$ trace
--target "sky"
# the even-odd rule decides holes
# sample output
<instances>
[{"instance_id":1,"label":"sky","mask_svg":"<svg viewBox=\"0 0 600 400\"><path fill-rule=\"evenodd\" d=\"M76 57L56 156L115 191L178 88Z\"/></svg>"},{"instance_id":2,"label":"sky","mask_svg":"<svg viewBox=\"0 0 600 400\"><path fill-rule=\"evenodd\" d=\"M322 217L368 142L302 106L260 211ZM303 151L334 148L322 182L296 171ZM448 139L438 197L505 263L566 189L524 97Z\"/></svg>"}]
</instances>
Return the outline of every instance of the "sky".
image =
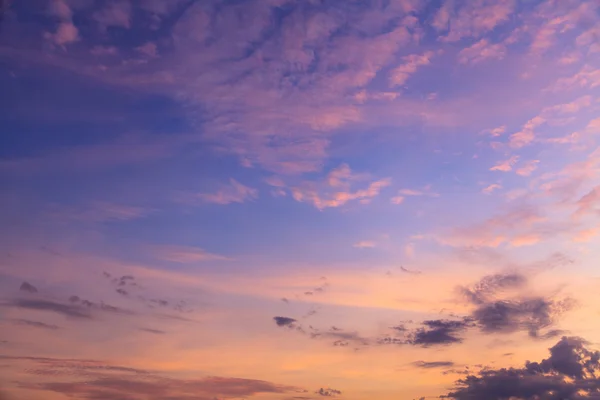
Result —
<instances>
[{"instance_id":1,"label":"sky","mask_svg":"<svg viewBox=\"0 0 600 400\"><path fill-rule=\"evenodd\" d=\"M320 400L402 400L444 398L456 400L529 400L600 399L600 142L600 3L596 0L0 0L0 399L5 400Z\"/></svg>"}]
</instances>

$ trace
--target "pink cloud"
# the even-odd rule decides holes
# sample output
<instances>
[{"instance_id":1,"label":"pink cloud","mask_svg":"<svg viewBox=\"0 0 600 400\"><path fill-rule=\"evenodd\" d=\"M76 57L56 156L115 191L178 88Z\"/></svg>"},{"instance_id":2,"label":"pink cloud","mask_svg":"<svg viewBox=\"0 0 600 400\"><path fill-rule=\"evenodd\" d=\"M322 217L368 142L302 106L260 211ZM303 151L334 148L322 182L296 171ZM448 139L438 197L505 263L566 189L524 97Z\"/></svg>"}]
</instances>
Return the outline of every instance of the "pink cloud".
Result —
<instances>
[{"instance_id":1,"label":"pink cloud","mask_svg":"<svg viewBox=\"0 0 600 400\"><path fill-rule=\"evenodd\" d=\"M549 87L549 90L556 91L561 91L572 90L578 88L594 88L600 86L600 68L596 68L588 64L586 64L575 74L569 77L558 79L554 84Z\"/></svg>"},{"instance_id":2,"label":"pink cloud","mask_svg":"<svg viewBox=\"0 0 600 400\"><path fill-rule=\"evenodd\" d=\"M533 160L526 162L526 163L516 170L517 175L524 176L530 176L537 168L539 161L540 160Z\"/></svg>"},{"instance_id":3,"label":"pink cloud","mask_svg":"<svg viewBox=\"0 0 600 400\"><path fill-rule=\"evenodd\" d=\"M483 189L482 188L482 193L486 194L490 194L496 190L500 189L503 187L499 184L491 184L489 185Z\"/></svg>"},{"instance_id":4,"label":"pink cloud","mask_svg":"<svg viewBox=\"0 0 600 400\"><path fill-rule=\"evenodd\" d=\"M131 3L126 0L115 0L107 3L105 7L94 13L93 18L103 29L110 27L115 27L130 28L131 24L131 16L132 10Z\"/></svg>"},{"instance_id":5,"label":"pink cloud","mask_svg":"<svg viewBox=\"0 0 600 400\"><path fill-rule=\"evenodd\" d=\"M376 247L376 243L372 241L359 241L361 242L354 243L353 246L355 248L372 248Z\"/></svg>"},{"instance_id":6,"label":"pink cloud","mask_svg":"<svg viewBox=\"0 0 600 400\"><path fill-rule=\"evenodd\" d=\"M341 166L331 171L322 182L314 182L306 181L299 185L290 187L290 190L294 199L299 202L307 202L313 204L317 209L322 210L326 208L333 208L342 206L351 201L357 200L362 204L368 204L373 198L378 196L382 189L392 184L389 178L375 180L371 180L366 187L362 189L353 188L366 180L370 180L369 176L365 174L354 174L347 165L343 164Z\"/></svg>"},{"instance_id":7,"label":"pink cloud","mask_svg":"<svg viewBox=\"0 0 600 400\"><path fill-rule=\"evenodd\" d=\"M600 147L588 154L584 161L569 164L558 172L546 174L541 177L542 181L538 187L547 195L560 198L561 203L566 204L574 200L579 194L583 188L595 182L600 176Z\"/></svg>"},{"instance_id":8,"label":"pink cloud","mask_svg":"<svg viewBox=\"0 0 600 400\"><path fill-rule=\"evenodd\" d=\"M63 46L80 40L79 32L72 19L73 13L69 5L63 0L52 0L49 4L48 10L49 14L59 18L61 20L55 32L53 33L45 32L44 37L57 46Z\"/></svg>"},{"instance_id":9,"label":"pink cloud","mask_svg":"<svg viewBox=\"0 0 600 400\"><path fill-rule=\"evenodd\" d=\"M519 159L519 156L513 156L508 159L503 161L490 168L490 171L496 171L507 172L512 170L514 165L516 164Z\"/></svg>"},{"instance_id":10,"label":"pink cloud","mask_svg":"<svg viewBox=\"0 0 600 400\"><path fill-rule=\"evenodd\" d=\"M404 196L395 196L390 199L390 201L391 203L397 205L401 204L404 202L405 198Z\"/></svg>"},{"instance_id":11,"label":"pink cloud","mask_svg":"<svg viewBox=\"0 0 600 400\"><path fill-rule=\"evenodd\" d=\"M446 0L435 16L432 25L439 33L446 32L445 36L440 36L440 40L450 42L461 40L463 38L471 37L476 38L491 30L507 21L514 10L515 4L515 0L480 0L468 2L457 2L450 0Z\"/></svg>"},{"instance_id":12,"label":"pink cloud","mask_svg":"<svg viewBox=\"0 0 600 400\"><path fill-rule=\"evenodd\" d=\"M411 75L417 72L418 69L423 66L429 65L434 54L431 50L421 54L414 54L403 57L403 64L393 69L390 73L389 80L391 86L399 86L404 85Z\"/></svg>"},{"instance_id":13,"label":"pink cloud","mask_svg":"<svg viewBox=\"0 0 600 400\"><path fill-rule=\"evenodd\" d=\"M474 64L482 62L489 59L499 60L504 58L507 50L505 45L501 43L492 44L487 39L483 39L471 46L460 51L458 55L458 61L463 64Z\"/></svg>"},{"instance_id":14,"label":"pink cloud","mask_svg":"<svg viewBox=\"0 0 600 400\"><path fill-rule=\"evenodd\" d=\"M504 125L498 127L490 129L487 129L480 133L484 134L488 134L493 137L497 137L502 135L502 134L506 132L506 126Z\"/></svg>"},{"instance_id":15,"label":"pink cloud","mask_svg":"<svg viewBox=\"0 0 600 400\"><path fill-rule=\"evenodd\" d=\"M244 185L232 178L231 178L228 185L221 185L220 189L213 193L182 194L179 198L182 202L194 204L197 203L210 203L224 205L235 203L242 203L258 198L258 190Z\"/></svg>"},{"instance_id":16,"label":"pink cloud","mask_svg":"<svg viewBox=\"0 0 600 400\"><path fill-rule=\"evenodd\" d=\"M158 56L157 47L155 43L151 42L148 42L136 48L136 49L139 53L148 57L153 58Z\"/></svg>"},{"instance_id":17,"label":"pink cloud","mask_svg":"<svg viewBox=\"0 0 600 400\"><path fill-rule=\"evenodd\" d=\"M559 104L553 106L545 107L540 114L531 119L524 124L520 131L511 135L509 143L513 148L520 148L529 144L535 140L535 129L544 124L562 124L565 120L565 115L575 114L584 109L590 107L593 103L591 96L587 95L578 98L571 102ZM570 118L566 118L566 122L570 122Z\"/></svg>"},{"instance_id":18,"label":"pink cloud","mask_svg":"<svg viewBox=\"0 0 600 400\"><path fill-rule=\"evenodd\" d=\"M595 215L600 215L600 186L596 186L586 194L579 199L576 204L577 205L577 209L574 215L577 217L590 214Z\"/></svg>"},{"instance_id":19,"label":"pink cloud","mask_svg":"<svg viewBox=\"0 0 600 400\"><path fill-rule=\"evenodd\" d=\"M573 237L573 241L582 243L591 241L593 239L599 235L600 235L600 227L597 227L593 228L583 229L577 232L576 233Z\"/></svg>"},{"instance_id":20,"label":"pink cloud","mask_svg":"<svg viewBox=\"0 0 600 400\"><path fill-rule=\"evenodd\" d=\"M543 22L535 31L530 48L533 53L544 53L556 43L558 35L563 34L580 26L583 21L596 13L598 6L591 1L587 1L575 3L565 1L558 4L552 1L540 4L536 17Z\"/></svg>"},{"instance_id":21,"label":"pink cloud","mask_svg":"<svg viewBox=\"0 0 600 400\"><path fill-rule=\"evenodd\" d=\"M438 235L437 240L443 244L458 247L470 246L479 247L497 247L503 244L508 244L516 246L523 245L532 244L537 241L535 238L541 234L537 231L540 224L548 220L541 215L538 209L530 206L520 205L512 208L504 212L479 223L468 226L456 228L443 235Z\"/></svg>"}]
</instances>

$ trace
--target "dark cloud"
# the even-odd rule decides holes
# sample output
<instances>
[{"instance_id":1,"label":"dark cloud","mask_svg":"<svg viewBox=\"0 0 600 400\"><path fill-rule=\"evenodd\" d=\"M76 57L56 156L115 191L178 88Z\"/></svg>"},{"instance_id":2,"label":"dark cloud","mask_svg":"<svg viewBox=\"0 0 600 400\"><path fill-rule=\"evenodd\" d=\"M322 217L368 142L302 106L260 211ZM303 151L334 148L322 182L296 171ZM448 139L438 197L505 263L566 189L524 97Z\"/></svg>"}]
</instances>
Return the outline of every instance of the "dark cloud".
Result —
<instances>
[{"instance_id":1,"label":"dark cloud","mask_svg":"<svg viewBox=\"0 0 600 400\"><path fill-rule=\"evenodd\" d=\"M405 273L414 275L418 275L422 273L421 271L414 270L410 270L406 268L403 265L402 267L401 265L400 270Z\"/></svg>"},{"instance_id":2,"label":"dark cloud","mask_svg":"<svg viewBox=\"0 0 600 400\"><path fill-rule=\"evenodd\" d=\"M523 289L527 283L527 279L524 275L517 273L507 273L484 276L479 282L470 287L458 287L459 292L475 307L470 316L480 329L482 333L511 333L519 331L526 331L531 338L544 339L555 337L564 333L558 330L552 330L546 333L540 333L540 330L547 328L554 324L558 316L573 307L574 302L569 299L557 301L550 298L538 297L515 297L506 299L498 296L506 289Z\"/></svg>"},{"instance_id":3,"label":"dark cloud","mask_svg":"<svg viewBox=\"0 0 600 400\"><path fill-rule=\"evenodd\" d=\"M409 335L408 343L425 347L433 345L443 345L463 342L460 334L473 325L472 320L468 318L464 318L461 320L429 320L422 323L422 327L417 329Z\"/></svg>"},{"instance_id":4,"label":"dark cloud","mask_svg":"<svg viewBox=\"0 0 600 400\"><path fill-rule=\"evenodd\" d=\"M366 338L362 337L359 333L350 331L345 331L336 327L336 330L322 331L315 329L310 334L311 338L325 338L334 339L334 345L340 341L347 343L352 342L358 343L364 345L368 345L370 341Z\"/></svg>"},{"instance_id":5,"label":"dark cloud","mask_svg":"<svg viewBox=\"0 0 600 400\"><path fill-rule=\"evenodd\" d=\"M213 400L217 398L245 398L260 394L301 393L305 391L295 387L277 384L266 381L240 378L210 376L197 379L178 379L160 375L156 373L138 369L105 364L99 361L87 360L0 356L1 359L28 363L32 365L25 369L33 379L20 381L20 387L27 389L56 392L71 398L94 400L142 400ZM41 382L36 378L40 376L56 379ZM68 377L69 381L62 379Z\"/></svg>"},{"instance_id":6,"label":"dark cloud","mask_svg":"<svg viewBox=\"0 0 600 400\"><path fill-rule=\"evenodd\" d=\"M484 369L477 375L470 375L463 379L457 381L454 390L441 397L459 400L494 399L550 400L571 400L596 399L600 398L600 380L598 376L600 372L600 353L586 348L587 343L583 339L575 337L563 337L557 344L550 349L550 357L539 362L527 362L523 368Z\"/></svg>"},{"instance_id":7,"label":"dark cloud","mask_svg":"<svg viewBox=\"0 0 600 400\"><path fill-rule=\"evenodd\" d=\"M285 298L281 298L281 302L282 301L289 304L289 299Z\"/></svg>"},{"instance_id":8,"label":"dark cloud","mask_svg":"<svg viewBox=\"0 0 600 400\"><path fill-rule=\"evenodd\" d=\"M505 300L500 300L482 304L472 312L472 316L483 333L510 333L522 330L527 331L530 336L534 338L540 337L539 331L550 326L554 323L555 319L561 312L570 308L569 302L557 302L539 297L537 298L511 301Z\"/></svg>"},{"instance_id":9,"label":"dark cloud","mask_svg":"<svg viewBox=\"0 0 600 400\"><path fill-rule=\"evenodd\" d=\"M16 319L12 322L19 325L52 330L60 329L57 325L43 323L43 322L34 321L23 319Z\"/></svg>"},{"instance_id":10,"label":"dark cloud","mask_svg":"<svg viewBox=\"0 0 600 400\"><path fill-rule=\"evenodd\" d=\"M287 317L285 317L277 316L273 318L276 324L281 327L287 326L291 326L296 322L298 322L295 319Z\"/></svg>"},{"instance_id":11,"label":"dark cloud","mask_svg":"<svg viewBox=\"0 0 600 400\"><path fill-rule=\"evenodd\" d=\"M489 297L504 289L523 287L527 282L527 278L523 275L516 273L509 273L505 274L497 274L485 276L476 284L472 288L464 287L460 287L459 290L471 303L479 305L489 301Z\"/></svg>"},{"instance_id":12,"label":"dark cloud","mask_svg":"<svg viewBox=\"0 0 600 400\"><path fill-rule=\"evenodd\" d=\"M27 282L23 282L18 290L31 293L37 293L38 291L36 287Z\"/></svg>"},{"instance_id":13,"label":"dark cloud","mask_svg":"<svg viewBox=\"0 0 600 400\"><path fill-rule=\"evenodd\" d=\"M89 319L91 318L90 314L86 310L79 306L70 304L65 304L49 300L33 299L17 299L7 304L14 307L15 307L33 310L54 312L66 316L81 319Z\"/></svg>"},{"instance_id":14,"label":"dark cloud","mask_svg":"<svg viewBox=\"0 0 600 400\"><path fill-rule=\"evenodd\" d=\"M317 394L321 396L330 397L334 397L342 394L342 392L338 390L330 388L321 388L315 392Z\"/></svg>"},{"instance_id":15,"label":"dark cloud","mask_svg":"<svg viewBox=\"0 0 600 400\"><path fill-rule=\"evenodd\" d=\"M121 288L117 288L115 291L119 294L123 296L127 296L130 294L127 291Z\"/></svg>"},{"instance_id":16,"label":"dark cloud","mask_svg":"<svg viewBox=\"0 0 600 400\"><path fill-rule=\"evenodd\" d=\"M417 361L412 363L412 365L417 366L415 367L426 369L443 368L447 368L451 367L455 365L455 363L451 361L435 361L431 362L421 361Z\"/></svg>"},{"instance_id":17,"label":"dark cloud","mask_svg":"<svg viewBox=\"0 0 600 400\"><path fill-rule=\"evenodd\" d=\"M154 329L148 328L140 328L140 330L146 332L154 334L160 334L158 335L166 334L166 332L161 330Z\"/></svg>"}]
</instances>

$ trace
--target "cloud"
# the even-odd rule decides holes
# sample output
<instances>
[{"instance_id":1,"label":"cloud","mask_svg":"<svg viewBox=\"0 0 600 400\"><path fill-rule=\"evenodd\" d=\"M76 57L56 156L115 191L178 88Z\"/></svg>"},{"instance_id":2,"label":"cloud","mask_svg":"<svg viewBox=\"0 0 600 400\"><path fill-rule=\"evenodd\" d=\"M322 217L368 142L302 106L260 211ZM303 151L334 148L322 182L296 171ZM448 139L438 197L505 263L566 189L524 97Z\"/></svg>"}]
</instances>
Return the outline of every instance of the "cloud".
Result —
<instances>
[{"instance_id":1,"label":"cloud","mask_svg":"<svg viewBox=\"0 0 600 400\"><path fill-rule=\"evenodd\" d=\"M298 322L295 319L287 317L285 317L277 316L273 318L278 327L286 327L291 326L296 322Z\"/></svg>"},{"instance_id":2,"label":"cloud","mask_svg":"<svg viewBox=\"0 0 600 400\"><path fill-rule=\"evenodd\" d=\"M456 364L455 363L451 361L434 361L430 362L422 361L416 361L412 363L412 365L418 368L424 369L428 369L447 368L452 367Z\"/></svg>"},{"instance_id":3,"label":"cloud","mask_svg":"<svg viewBox=\"0 0 600 400\"><path fill-rule=\"evenodd\" d=\"M558 301L538 296L528 296L524 297L518 294L510 298L501 298L508 292L514 292L526 288L528 280L525 276L519 273L506 273L485 276L472 287L458 287L460 294L466 298L468 302L476 306L469 316L482 333L511 333L519 331L527 331L530 337L537 338L541 337L540 331L553 325L558 317L572 308L573 302L570 298Z\"/></svg>"},{"instance_id":4,"label":"cloud","mask_svg":"<svg viewBox=\"0 0 600 400\"><path fill-rule=\"evenodd\" d=\"M491 297L496 295L499 292L508 289L522 288L527 284L528 280L525 276L519 273L504 273L484 276L481 280L471 287L459 287L459 292L467 298L469 302L479 305L483 304L489 301Z\"/></svg>"},{"instance_id":5,"label":"cloud","mask_svg":"<svg viewBox=\"0 0 600 400\"><path fill-rule=\"evenodd\" d=\"M483 333L510 333L522 330L527 331L530 337L536 338L540 335L539 331L552 325L555 321L555 317L571 306L568 301L558 303L551 300L538 297L513 301L501 300L483 304L473 311L472 316Z\"/></svg>"},{"instance_id":6,"label":"cloud","mask_svg":"<svg viewBox=\"0 0 600 400\"><path fill-rule=\"evenodd\" d=\"M463 340L460 335L469 328L473 323L467 318L460 320L429 320L422 322L422 327L417 329L409 335L408 343L415 345L426 347L437 345L445 345L463 342Z\"/></svg>"},{"instance_id":7,"label":"cloud","mask_svg":"<svg viewBox=\"0 0 600 400\"><path fill-rule=\"evenodd\" d=\"M458 380L454 389L442 397L456 400L485 399L546 399L551 400L572 399L572 400L593 398L600 390L600 381L596 378L600 368L600 352L587 349L585 340L575 337L563 337L557 344L549 349L551 356L538 362L528 362L521 368L484 369L477 375L470 375L463 379Z\"/></svg>"},{"instance_id":8,"label":"cloud","mask_svg":"<svg viewBox=\"0 0 600 400\"><path fill-rule=\"evenodd\" d=\"M538 166L539 160L532 160L527 162L522 166L516 170L517 175L524 176L529 176L536 170Z\"/></svg>"},{"instance_id":9,"label":"cloud","mask_svg":"<svg viewBox=\"0 0 600 400\"><path fill-rule=\"evenodd\" d=\"M574 214L575 217L580 217L586 215L600 215L600 184L592 189L587 193L580 198L576 203L577 209Z\"/></svg>"},{"instance_id":10,"label":"cloud","mask_svg":"<svg viewBox=\"0 0 600 400\"><path fill-rule=\"evenodd\" d=\"M549 2L546 4L542 3L538 9L536 16L542 24L534 28L533 37L530 45L530 49L533 54L542 54L550 50L557 41L557 35L566 33L589 20L589 16L595 14L597 7L591 2L584 2L576 3L566 2L554 5Z\"/></svg>"},{"instance_id":11,"label":"cloud","mask_svg":"<svg viewBox=\"0 0 600 400\"><path fill-rule=\"evenodd\" d=\"M320 388L319 390L314 393L325 397L334 397L342 394L342 392L338 390L330 388Z\"/></svg>"},{"instance_id":12,"label":"cloud","mask_svg":"<svg viewBox=\"0 0 600 400\"><path fill-rule=\"evenodd\" d=\"M50 217L65 220L71 220L81 222L89 222L93 223L108 222L126 221L144 218L152 214L155 210L151 208L126 205L102 201L94 201L89 204L77 207L64 207L60 205L54 205L50 206L47 212Z\"/></svg>"},{"instance_id":13,"label":"cloud","mask_svg":"<svg viewBox=\"0 0 600 400\"><path fill-rule=\"evenodd\" d=\"M450 0L445 0L437 11L431 24L440 34L439 40L447 42L453 42L461 40L463 38L477 38L498 26L508 21L515 8L515 0L482 0L474 2L457 2Z\"/></svg>"},{"instance_id":14,"label":"cloud","mask_svg":"<svg viewBox=\"0 0 600 400\"><path fill-rule=\"evenodd\" d=\"M359 241L361 242L354 243L353 246L355 248L372 248L376 247L376 243L372 241Z\"/></svg>"},{"instance_id":15,"label":"cloud","mask_svg":"<svg viewBox=\"0 0 600 400\"><path fill-rule=\"evenodd\" d=\"M422 273L421 271L411 270L408 269L403 266L401 266L400 269L403 272L409 274L416 275L420 275Z\"/></svg>"},{"instance_id":16,"label":"cloud","mask_svg":"<svg viewBox=\"0 0 600 400\"><path fill-rule=\"evenodd\" d=\"M83 308L79 306L61 303L49 300L35 299L17 299L2 305L32 310L47 311L78 319L90 319L91 315Z\"/></svg>"},{"instance_id":17,"label":"cloud","mask_svg":"<svg viewBox=\"0 0 600 400\"><path fill-rule=\"evenodd\" d=\"M576 73L570 77L558 79L553 85L549 87L549 90L557 92L560 91L567 91L582 88L594 88L600 85L600 68L595 68L587 63Z\"/></svg>"},{"instance_id":18,"label":"cloud","mask_svg":"<svg viewBox=\"0 0 600 400\"><path fill-rule=\"evenodd\" d=\"M131 27L132 10L131 3L126 0L114 0L105 4L105 6L93 14L92 19L100 26L102 30L106 30L106 28L113 27L125 28L126 29Z\"/></svg>"},{"instance_id":19,"label":"cloud","mask_svg":"<svg viewBox=\"0 0 600 400\"><path fill-rule=\"evenodd\" d=\"M37 293L38 291L36 287L32 285L27 282L23 282L20 287L19 290L31 293Z\"/></svg>"},{"instance_id":20,"label":"cloud","mask_svg":"<svg viewBox=\"0 0 600 400\"><path fill-rule=\"evenodd\" d=\"M494 191L498 189L500 189L503 187L499 184L491 184L489 185L483 189L482 188L482 193L486 194L490 194Z\"/></svg>"},{"instance_id":21,"label":"cloud","mask_svg":"<svg viewBox=\"0 0 600 400\"><path fill-rule=\"evenodd\" d=\"M490 168L490 171L495 171L508 172L512 170L514 165L516 164L519 158L519 156L513 156L508 159L503 161Z\"/></svg>"},{"instance_id":22,"label":"cloud","mask_svg":"<svg viewBox=\"0 0 600 400\"><path fill-rule=\"evenodd\" d=\"M157 47L155 43L151 42L148 42L136 48L136 49L139 53L148 57L153 58L158 56Z\"/></svg>"},{"instance_id":23,"label":"cloud","mask_svg":"<svg viewBox=\"0 0 600 400\"><path fill-rule=\"evenodd\" d=\"M225 256L208 252L200 248L188 246L164 245L166 246L157 246L152 249L152 253L158 258L165 261L180 263L185 264L212 261L226 261L231 259Z\"/></svg>"},{"instance_id":24,"label":"cloud","mask_svg":"<svg viewBox=\"0 0 600 400\"><path fill-rule=\"evenodd\" d=\"M159 335L163 335L168 333L162 330L155 329L149 328L140 328L140 331L144 331L145 332L154 334Z\"/></svg>"},{"instance_id":25,"label":"cloud","mask_svg":"<svg viewBox=\"0 0 600 400\"><path fill-rule=\"evenodd\" d=\"M541 237L548 237L560 233L557 229L546 229L547 219L538 208L527 204L518 204L496 215L489 218L482 222L461 227L455 228L444 234L435 237L440 243L456 247L497 247L503 244L510 244L514 239L518 243L520 238L531 238L536 234Z\"/></svg>"},{"instance_id":26,"label":"cloud","mask_svg":"<svg viewBox=\"0 0 600 400\"><path fill-rule=\"evenodd\" d=\"M44 37L52 43L58 46L63 46L77 41L80 39L79 32L72 19L73 13L66 1L62 0L52 0L49 4L48 13L53 16L58 18L60 21L54 33L45 32Z\"/></svg>"},{"instance_id":27,"label":"cloud","mask_svg":"<svg viewBox=\"0 0 600 400\"><path fill-rule=\"evenodd\" d=\"M343 164L341 166L329 172L323 181L319 182L314 182L306 181L299 185L291 187L290 190L294 199L299 202L306 202L310 203L318 209L323 210L327 208L334 208L342 206L349 202L358 200L362 204L368 204L373 198L378 196L382 189L383 189L391 184L391 179L387 178L375 180L371 180L367 174L359 174L353 173L347 165ZM357 184L366 180L370 181L367 185L361 189L355 188Z\"/></svg>"},{"instance_id":28,"label":"cloud","mask_svg":"<svg viewBox=\"0 0 600 400\"><path fill-rule=\"evenodd\" d=\"M499 60L503 59L506 55L507 50L505 45L501 43L492 44L487 39L483 39L471 46L460 51L458 55L458 61L463 64L475 64L483 62L483 61L492 59ZM492 133L493 137L498 135Z\"/></svg>"},{"instance_id":29,"label":"cloud","mask_svg":"<svg viewBox=\"0 0 600 400\"><path fill-rule=\"evenodd\" d=\"M33 321L24 319L16 319L12 320L12 322L18 325L19 325L38 328L52 330L56 330L60 328L57 325L49 324L37 321Z\"/></svg>"},{"instance_id":30,"label":"cloud","mask_svg":"<svg viewBox=\"0 0 600 400\"><path fill-rule=\"evenodd\" d=\"M190 400L213 400L217 398L246 398L261 394L270 394L299 393L304 391L297 387L282 385L260 380L229 377L210 376L189 379L175 378L160 374L160 371L148 371L108 364L101 361L90 360L41 358L31 357L12 357L0 356L1 358L15 360L32 364L20 379L21 388L53 392L70 397L86 399L137 399L142 397L149 400L173 399ZM41 375L54 378L41 382L36 378ZM69 377L68 381L63 378Z\"/></svg>"},{"instance_id":31,"label":"cloud","mask_svg":"<svg viewBox=\"0 0 600 400\"><path fill-rule=\"evenodd\" d=\"M230 179L228 185L221 185L221 187L216 193L196 193L198 194L187 193L180 196L180 200L185 203L193 204L202 203L209 203L223 205L234 203L242 203L258 198L258 190L244 185L234 179Z\"/></svg>"},{"instance_id":32,"label":"cloud","mask_svg":"<svg viewBox=\"0 0 600 400\"><path fill-rule=\"evenodd\" d=\"M431 50L421 54L416 54L405 56L402 60L404 63L390 71L389 82L392 87L404 85L411 76L416 73L419 68L423 66L429 65L434 54Z\"/></svg>"}]
</instances>

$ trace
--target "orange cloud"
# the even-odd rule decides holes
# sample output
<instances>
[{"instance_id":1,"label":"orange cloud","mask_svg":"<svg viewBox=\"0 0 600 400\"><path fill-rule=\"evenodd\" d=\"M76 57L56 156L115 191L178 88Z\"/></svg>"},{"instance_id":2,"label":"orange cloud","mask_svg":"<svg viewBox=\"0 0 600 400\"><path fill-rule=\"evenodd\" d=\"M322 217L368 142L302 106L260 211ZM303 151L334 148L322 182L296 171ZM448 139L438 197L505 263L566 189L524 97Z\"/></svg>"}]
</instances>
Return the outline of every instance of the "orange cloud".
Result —
<instances>
[{"instance_id":1,"label":"orange cloud","mask_svg":"<svg viewBox=\"0 0 600 400\"><path fill-rule=\"evenodd\" d=\"M599 235L600 235L600 227L596 227L594 228L584 229L579 231L574 235L573 240L573 241L578 242L588 242Z\"/></svg>"}]
</instances>

